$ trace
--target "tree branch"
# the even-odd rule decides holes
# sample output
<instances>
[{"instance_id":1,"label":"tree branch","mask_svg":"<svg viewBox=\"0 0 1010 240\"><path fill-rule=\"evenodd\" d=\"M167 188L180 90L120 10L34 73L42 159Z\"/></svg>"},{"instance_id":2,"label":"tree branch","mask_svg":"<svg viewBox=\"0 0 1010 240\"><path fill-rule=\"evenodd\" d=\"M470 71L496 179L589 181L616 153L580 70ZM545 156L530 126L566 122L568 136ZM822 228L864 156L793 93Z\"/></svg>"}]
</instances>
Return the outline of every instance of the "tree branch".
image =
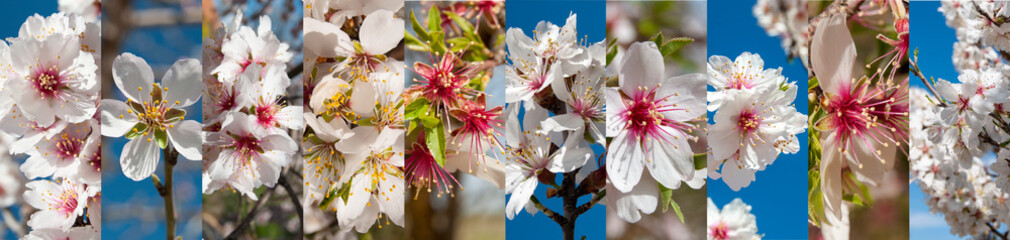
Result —
<instances>
[{"instance_id":1,"label":"tree branch","mask_svg":"<svg viewBox=\"0 0 1010 240\"><path fill-rule=\"evenodd\" d=\"M1001 233L995 226L993 226L991 222L987 222L986 224L990 229L993 235L994 235L1001 238L999 239L1007 240L1008 238L1008 233L1010 233L1010 231Z\"/></svg>"},{"instance_id":2,"label":"tree branch","mask_svg":"<svg viewBox=\"0 0 1010 240\"><path fill-rule=\"evenodd\" d=\"M164 200L165 207L166 231L166 240L175 240L176 220L177 217L174 205L173 182L173 170L176 163L177 163L178 153L173 150L173 146L170 145L165 147L163 151L165 167L164 172L165 176L165 180L163 183L158 179L156 175L152 175L152 180L159 193Z\"/></svg>"},{"instance_id":3,"label":"tree branch","mask_svg":"<svg viewBox=\"0 0 1010 240\"><path fill-rule=\"evenodd\" d=\"M534 206L542 212L551 219L560 225L563 225L567 220L562 216L556 213L545 206L541 203L535 195L531 195L530 197L530 201L534 204Z\"/></svg>"},{"instance_id":4,"label":"tree branch","mask_svg":"<svg viewBox=\"0 0 1010 240\"><path fill-rule=\"evenodd\" d=\"M230 240L234 239L238 239L240 234L245 231L245 230L253 219L258 211L267 201L272 195L274 191L274 188L271 188L262 195L259 198L253 206L249 213L244 217L232 232L227 235L224 239L228 239Z\"/></svg>"},{"instance_id":5,"label":"tree branch","mask_svg":"<svg viewBox=\"0 0 1010 240\"><path fill-rule=\"evenodd\" d=\"M606 190L597 192L589 202L585 203L577 208L577 213L581 215L590 209L594 206L606 196Z\"/></svg>"},{"instance_id":6,"label":"tree branch","mask_svg":"<svg viewBox=\"0 0 1010 240\"><path fill-rule=\"evenodd\" d=\"M301 239L304 235L303 229L304 225L304 221L303 212L302 206L298 198L298 194L294 191L291 185L288 181L286 176L281 175L277 183L285 189L289 196L293 205L298 216L300 226L298 227L298 231L296 239Z\"/></svg>"},{"instance_id":7,"label":"tree branch","mask_svg":"<svg viewBox=\"0 0 1010 240\"><path fill-rule=\"evenodd\" d=\"M917 56L915 61L910 61L911 71L926 85L928 90L931 94L939 99L943 99L937 93L933 85L927 79L922 72L920 68L917 63ZM947 104L941 101L939 104L940 107L945 107Z\"/></svg>"}]
</instances>

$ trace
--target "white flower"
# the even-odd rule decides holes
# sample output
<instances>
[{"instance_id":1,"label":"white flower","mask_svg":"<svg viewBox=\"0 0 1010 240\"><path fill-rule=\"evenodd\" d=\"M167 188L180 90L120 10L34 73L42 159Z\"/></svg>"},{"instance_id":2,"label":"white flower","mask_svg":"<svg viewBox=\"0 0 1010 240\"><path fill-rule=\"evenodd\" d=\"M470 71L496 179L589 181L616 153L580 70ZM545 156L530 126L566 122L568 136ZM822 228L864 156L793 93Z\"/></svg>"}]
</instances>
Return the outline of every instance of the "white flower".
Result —
<instances>
[{"instance_id":1,"label":"white flower","mask_svg":"<svg viewBox=\"0 0 1010 240\"><path fill-rule=\"evenodd\" d=\"M711 198L707 198L707 239L712 240L745 240L760 239L762 236L757 234L756 216L750 213L752 207L744 203L741 199L737 198L732 201L723 207L721 211L714 203Z\"/></svg>"},{"instance_id":2,"label":"white flower","mask_svg":"<svg viewBox=\"0 0 1010 240\"><path fill-rule=\"evenodd\" d=\"M591 55L592 65L576 74L570 85L564 81L554 81L551 85L555 96L566 104L568 110L567 113L553 116L543 122L543 131L559 131L588 130L593 139L598 143L605 146L604 126L605 122L605 109L606 100L603 93L604 83L603 74L605 73L604 64L605 50L602 41L589 47L583 54Z\"/></svg>"},{"instance_id":3,"label":"white flower","mask_svg":"<svg viewBox=\"0 0 1010 240\"><path fill-rule=\"evenodd\" d=\"M558 66L533 52L534 40L526 36L520 28L510 28L506 33L506 41L509 51L509 57L512 63L506 70L506 79L508 80L506 88L506 102L511 103L526 100L531 100L534 95L550 86L557 79L561 79L564 71Z\"/></svg>"},{"instance_id":4,"label":"white flower","mask_svg":"<svg viewBox=\"0 0 1010 240\"><path fill-rule=\"evenodd\" d=\"M394 0L343 0L341 1L330 1L328 8L320 8L325 14L329 9L333 9L337 10L333 14L329 16L329 19L317 18L321 20L327 20L337 25L343 25L344 20L351 17L369 15L380 10L395 12L402 8L404 4L404 1ZM312 9L314 11L320 11L321 10Z\"/></svg>"},{"instance_id":5,"label":"white flower","mask_svg":"<svg viewBox=\"0 0 1010 240\"><path fill-rule=\"evenodd\" d=\"M38 143L33 149L28 152L29 157L21 167L21 170L25 173L28 178L33 178L47 177L55 174L59 177L70 177L76 175L79 165L95 155L95 145L99 144L100 140L100 135L95 131L93 127L96 123L92 121L86 121L81 123L70 124L59 133Z\"/></svg>"},{"instance_id":6,"label":"white flower","mask_svg":"<svg viewBox=\"0 0 1010 240\"><path fill-rule=\"evenodd\" d=\"M307 127L313 130L314 134L312 137L306 137L302 144L305 149L305 182L307 183L305 188L306 202L321 201L332 184L336 181L335 176L339 176L340 171L343 171L343 162L340 155L334 147L334 143L348 138L354 134L344 120L339 118L334 118L327 122L323 117L317 117L310 113L304 113L304 120Z\"/></svg>"},{"instance_id":7,"label":"white flower","mask_svg":"<svg viewBox=\"0 0 1010 240\"><path fill-rule=\"evenodd\" d=\"M520 130L518 123L519 104L508 105L508 115L506 139L508 145L506 167L506 192L512 194L506 206L506 215L510 220L525 207L528 207L530 196L534 193L539 181L538 176L545 170L555 173L569 172L583 166L593 154L591 149L578 146L582 139L582 134L576 134L566 139L564 145L560 145L558 149L552 152L552 137L557 141L561 140L561 134L543 131L539 125L547 118L548 112L544 109L531 103L527 105L523 121L525 130Z\"/></svg>"},{"instance_id":8,"label":"white flower","mask_svg":"<svg viewBox=\"0 0 1010 240\"><path fill-rule=\"evenodd\" d=\"M382 56L397 46L404 36L404 20L395 17L393 12L386 10L376 10L365 17L361 24L358 41L353 40L336 25L311 18L305 19L305 39L320 39L316 41L306 41L306 59L329 58L346 58L332 68L333 72L339 72L349 65L353 71L353 75L362 75L378 68L385 58Z\"/></svg>"},{"instance_id":9,"label":"white flower","mask_svg":"<svg viewBox=\"0 0 1010 240\"><path fill-rule=\"evenodd\" d=\"M384 213L393 223L402 226L404 214L403 200L404 196L404 175L401 169L404 165L404 160L403 156L404 130L387 128L379 130L371 126L360 126L353 129L354 135L335 144L335 149L343 153L345 166L340 172L341 182L346 181L349 185L347 200L339 199L333 203L341 229L354 229L359 232L366 232L378 219L379 214Z\"/></svg>"},{"instance_id":10,"label":"white flower","mask_svg":"<svg viewBox=\"0 0 1010 240\"><path fill-rule=\"evenodd\" d=\"M78 240L92 240L101 239L100 227L91 226L74 227L66 231L58 229L37 229L33 230L27 235L21 240L38 240L55 239Z\"/></svg>"},{"instance_id":11,"label":"white flower","mask_svg":"<svg viewBox=\"0 0 1010 240\"><path fill-rule=\"evenodd\" d=\"M694 177L693 153L687 140L698 139L690 134L697 127L687 122L695 119L705 114L705 75L699 74L679 76L663 80L664 65L663 58L655 44L650 42L632 44L628 51L620 61L621 67L619 83L619 89L612 88L605 90L608 104L607 115L607 137L613 137L607 159L607 170L609 178L617 190L624 192L632 191L647 167L652 177L657 181L667 187L678 186L680 182Z\"/></svg>"},{"instance_id":12,"label":"white flower","mask_svg":"<svg viewBox=\"0 0 1010 240\"><path fill-rule=\"evenodd\" d=\"M1010 192L1010 151L1006 150L1000 150L997 159L990 166L990 170L994 172L996 176L995 184L1001 189L1006 192Z\"/></svg>"},{"instance_id":13,"label":"white flower","mask_svg":"<svg viewBox=\"0 0 1010 240\"><path fill-rule=\"evenodd\" d=\"M749 52L745 52L731 62L726 56L717 55L711 56L707 65L708 79L708 84L712 86L715 90L714 92L708 92L707 98L709 102L708 111L715 111L721 106L727 96L738 93L734 90L764 92L777 88L786 80L781 74L782 68L773 69L773 68L764 69L764 63L759 54L752 54Z\"/></svg>"},{"instance_id":14,"label":"white flower","mask_svg":"<svg viewBox=\"0 0 1010 240\"><path fill-rule=\"evenodd\" d=\"M761 70L763 63L759 56L745 52L733 63L728 63L728 58L720 56L713 56L709 59L716 64L709 64L709 82L717 91L709 93L709 110L717 110L714 117L715 123L710 129L709 133L711 153L708 163L709 175L714 179L722 178L730 188L736 191L749 185L755 178L754 174L773 162L781 152L794 153L799 152L799 139L794 135L805 132L807 116L798 112L792 104L799 88L793 83L786 85L783 77L774 69ZM731 71L724 68L737 69Z\"/></svg>"},{"instance_id":15,"label":"white flower","mask_svg":"<svg viewBox=\"0 0 1010 240\"><path fill-rule=\"evenodd\" d=\"M942 109L940 113L940 117L945 125L957 129L957 131L948 131L952 133L957 132L961 134L948 134L949 138L944 143L953 145L958 144L969 147L965 151L971 152L973 156L980 157L982 153L975 148L978 144L978 136L986 125L991 124L987 115L995 110L996 104L1004 103L1009 95L1006 84L1002 79L1003 75L996 70L991 68L978 72L969 69L964 71L959 76L960 84L953 84L942 79L937 81L936 88L938 95L950 102L950 106Z\"/></svg>"},{"instance_id":16,"label":"white flower","mask_svg":"<svg viewBox=\"0 0 1010 240\"><path fill-rule=\"evenodd\" d=\"M249 26L242 26L235 32L226 37L223 41L221 48L223 55L223 59L220 65L216 68L212 70L212 74L216 74L219 80L227 85L234 83L237 77L246 71L249 66L254 65L260 65L259 71L267 71L272 69L271 66L284 66L293 57L293 53L289 51L289 47L287 43L281 42L274 34L271 29L272 25L269 16L261 16L257 30L254 32ZM281 74L287 75L281 69ZM271 76L260 72L264 76ZM239 14L236 18L242 18Z\"/></svg>"},{"instance_id":17,"label":"white flower","mask_svg":"<svg viewBox=\"0 0 1010 240\"><path fill-rule=\"evenodd\" d=\"M81 50L81 41L77 36L66 33L56 33L40 38L25 38L12 40L10 70L14 77L7 82L8 86L4 89L17 103L25 117L43 126L47 126L59 119L75 123L91 118L97 109L94 103L97 93L98 81L96 75L97 66L91 54Z\"/></svg>"},{"instance_id":18,"label":"white flower","mask_svg":"<svg viewBox=\"0 0 1010 240\"><path fill-rule=\"evenodd\" d=\"M63 180L59 182L52 182L48 180L39 180L30 182L26 186L27 189L24 194L24 198L27 203L40 211L33 213L27 224L34 229L41 229L52 228L66 231L70 229L74 224L79 216L83 216L89 196L85 189L85 185L69 180Z\"/></svg>"},{"instance_id":19,"label":"white flower","mask_svg":"<svg viewBox=\"0 0 1010 240\"><path fill-rule=\"evenodd\" d=\"M284 132L272 132L257 126L256 117L247 115L243 113L231 113L224 122L220 131L210 133L207 139L207 143L221 149L216 160L208 167L207 172L211 180L229 186L254 200L258 199L253 190L260 186L274 187L281 174L281 169L289 163L292 156L297 149L296 143ZM209 191L216 191L212 187Z\"/></svg>"},{"instance_id":20,"label":"white flower","mask_svg":"<svg viewBox=\"0 0 1010 240\"><path fill-rule=\"evenodd\" d=\"M252 70L242 74L238 92L234 93L236 105L243 109L247 107L255 118L257 126L274 133L284 133L286 128L297 130L302 128L303 124L301 117L302 111L302 106L285 106L284 101L286 91L291 82L284 70L284 64L272 65L268 69L260 70L259 66L248 68Z\"/></svg>"},{"instance_id":21,"label":"white flower","mask_svg":"<svg viewBox=\"0 0 1010 240\"><path fill-rule=\"evenodd\" d=\"M127 98L127 102L111 99L102 99L102 135L110 137L119 137L125 135L130 141L124 146L120 161L124 174L132 180L139 181L148 177L154 172L160 159L159 148L164 148L171 142L172 147L184 157L193 160L202 160L201 149L203 140L200 123L193 120L184 120L185 108L197 102L201 96L200 63L194 59L183 59L178 61L166 72L161 84L155 83L153 73L146 61L130 53L124 53L116 58L113 65L113 75L116 85Z\"/></svg>"}]
</instances>

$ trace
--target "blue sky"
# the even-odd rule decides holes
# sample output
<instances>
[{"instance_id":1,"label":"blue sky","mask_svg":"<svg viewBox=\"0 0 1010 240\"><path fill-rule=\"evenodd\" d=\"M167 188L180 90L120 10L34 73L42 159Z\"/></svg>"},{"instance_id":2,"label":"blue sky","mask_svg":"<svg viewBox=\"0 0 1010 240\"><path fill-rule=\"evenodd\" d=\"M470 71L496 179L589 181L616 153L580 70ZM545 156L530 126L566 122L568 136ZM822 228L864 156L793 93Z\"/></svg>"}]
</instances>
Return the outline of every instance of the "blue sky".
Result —
<instances>
[{"instance_id":1,"label":"blue sky","mask_svg":"<svg viewBox=\"0 0 1010 240\"><path fill-rule=\"evenodd\" d=\"M910 10L913 14L910 18L910 55L915 49L919 50L919 65L923 70L926 77L942 78L956 83L958 74L955 69L952 61L953 43L957 41L955 31L946 25L944 16L937 10L940 6L939 2L912 1L910 5ZM950 234L950 228L941 214L931 214L924 201L925 197L917 182L909 185L909 225L910 239L952 239L957 237ZM912 88L920 88L925 89L925 85L919 77L912 76L909 81Z\"/></svg>"},{"instance_id":2,"label":"blue sky","mask_svg":"<svg viewBox=\"0 0 1010 240\"><path fill-rule=\"evenodd\" d=\"M737 192L732 191L722 180L708 180L708 194L715 204L721 208L735 198L740 198L746 203L753 206L752 213L756 215L759 233L770 239L807 239L807 132L799 135L801 150L796 154L783 154L771 165L764 170L756 173L756 181ZM760 54L765 63L765 68L783 67L782 73L789 81L796 82L800 90L794 103L799 112L807 114L808 110L806 97L807 79L806 70L799 61L789 63L777 37L769 37L757 23L757 19L752 15L753 2L737 4L724 4L715 11L709 11L708 55L721 55L734 59L743 52L748 52ZM719 26L734 26L729 28Z\"/></svg>"},{"instance_id":3,"label":"blue sky","mask_svg":"<svg viewBox=\"0 0 1010 240\"><path fill-rule=\"evenodd\" d=\"M136 182L125 177L119 168L118 164L125 138L104 138L105 146L109 146L104 150L103 185L116 186L103 188L103 218L103 236L109 238L127 238L136 239L165 237L165 224L162 217L153 217L147 220L133 218L111 219L106 215L129 211L133 212L138 209L126 209L125 206L142 207L146 211L163 212L164 204L149 178ZM176 61L182 58L200 58L201 46L201 25L184 25L178 26L133 29L126 37L120 52L130 52L145 59L155 72L156 81L160 81L164 71ZM180 159L175 168L175 203L178 216L176 226L177 234L183 235L183 239L199 239L202 227L199 214L202 210L201 189L201 162ZM165 5L148 1L134 1L134 9L161 8L179 9L178 5ZM188 109L186 119L201 121L200 102ZM155 173L163 177L164 158ZM125 99L116 88L114 98ZM114 96L103 96L109 98Z\"/></svg>"},{"instance_id":4,"label":"blue sky","mask_svg":"<svg viewBox=\"0 0 1010 240\"><path fill-rule=\"evenodd\" d=\"M529 37L539 21L548 21L560 26L564 25L569 13L577 13L577 29L580 39L588 36L589 42L597 42L605 39L605 3L601 1L577 1L554 1L511 0L506 3L506 10L507 18L505 22L508 28L516 27L522 29ZM514 219L506 222L506 239L557 239L562 237L561 227L541 213L532 216L524 211L518 214ZM589 239L602 239L606 237L605 219L606 215L605 206L598 204L578 218L575 231L576 239L585 236ZM556 211L561 209L562 204L560 198L546 199L546 186L540 183L534 195L549 208ZM580 204L589 200L592 196L586 195L580 199ZM601 153L603 149L595 149L597 154Z\"/></svg>"}]
</instances>

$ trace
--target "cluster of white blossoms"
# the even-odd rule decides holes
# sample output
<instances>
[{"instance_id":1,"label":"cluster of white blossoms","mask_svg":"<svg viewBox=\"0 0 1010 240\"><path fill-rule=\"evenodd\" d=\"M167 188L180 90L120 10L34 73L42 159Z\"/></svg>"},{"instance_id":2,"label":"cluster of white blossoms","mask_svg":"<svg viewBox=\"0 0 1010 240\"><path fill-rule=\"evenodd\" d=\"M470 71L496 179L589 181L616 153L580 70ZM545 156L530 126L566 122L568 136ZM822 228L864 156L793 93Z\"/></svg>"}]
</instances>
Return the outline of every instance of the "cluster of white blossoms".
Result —
<instances>
[{"instance_id":1,"label":"cluster of white blossoms","mask_svg":"<svg viewBox=\"0 0 1010 240\"><path fill-rule=\"evenodd\" d=\"M204 194L208 194L225 187L234 189L254 200L259 199L253 190L261 186L273 187L297 151L297 144L288 132L302 129L302 106L288 106L287 93L291 80L287 73L288 63L293 56L287 43L281 42L273 32L271 19L267 16L260 16L257 29L242 25L243 15L240 10L234 15L231 24L220 28L204 46L202 82L206 96L203 106L204 121L202 131L207 143L202 148L205 156L203 176Z\"/></svg>"},{"instance_id":2,"label":"cluster of white blossoms","mask_svg":"<svg viewBox=\"0 0 1010 240\"><path fill-rule=\"evenodd\" d=\"M707 198L707 239L712 240L759 240L763 236L757 233L756 216L750 213L752 206L748 205L738 198L734 199L720 210L718 206L714 204L711 198Z\"/></svg>"},{"instance_id":3,"label":"cluster of white blossoms","mask_svg":"<svg viewBox=\"0 0 1010 240\"><path fill-rule=\"evenodd\" d=\"M585 46L578 39L576 27L577 14L571 14L563 27L544 21L539 22L532 38L518 28L507 29L506 38L511 64L507 69L506 100L509 104L507 109L505 163L506 193L511 194L506 206L506 217L511 219L525 208L531 214L537 213L530 200L540 181L554 182L555 173L570 173L578 170L576 182L580 182L598 168L597 164L586 164L595 155L589 144L599 144L605 147L604 126L605 117L604 76L606 70L604 41ZM523 112L523 125L519 124L519 111Z\"/></svg>"},{"instance_id":4,"label":"cluster of white blossoms","mask_svg":"<svg viewBox=\"0 0 1010 240\"><path fill-rule=\"evenodd\" d=\"M35 209L27 221L30 231L23 239L48 239L71 236L81 239L99 239L101 226L101 200L100 117L98 113L100 79L98 75L100 26L94 17L88 19L69 11L56 13L46 17L36 14L27 18L17 35L0 42L0 133L0 207L6 208L16 204L25 204ZM15 159L26 159L18 167Z\"/></svg>"},{"instance_id":5,"label":"cluster of white blossoms","mask_svg":"<svg viewBox=\"0 0 1010 240\"><path fill-rule=\"evenodd\" d=\"M911 90L912 106L910 120L911 135L910 164L911 175L926 196L923 200L929 207L931 212L943 214L952 234L963 237L987 233L992 229L986 224L1003 223L1010 223L1010 189L1006 188L1007 176L1010 176L1010 157L1006 149L1001 150L995 161L988 168L979 156L959 156L953 143L941 141L961 141L952 139L961 138L955 129L943 123L941 109L933 103L925 90L915 88ZM978 140L978 134L969 136ZM1004 132L1002 138L1007 139Z\"/></svg>"},{"instance_id":6,"label":"cluster of white blossoms","mask_svg":"<svg viewBox=\"0 0 1010 240\"><path fill-rule=\"evenodd\" d=\"M607 68L608 78L617 78L618 86L605 88L604 93L607 99L606 122L606 137L612 137L606 158L606 167L608 179L608 206L616 206L616 211L621 218L630 222L638 222L642 213L651 214L665 199L660 198L660 189L677 189L684 183L696 190L705 184L706 168L696 169L691 141L697 143L700 128L705 124L706 78L705 74L690 74L665 78L664 56L653 41L632 43L620 59L615 59Z\"/></svg>"},{"instance_id":7,"label":"cluster of white blossoms","mask_svg":"<svg viewBox=\"0 0 1010 240\"><path fill-rule=\"evenodd\" d=\"M708 176L714 179L722 179L735 192L755 181L755 172L763 170L775 161L780 153L794 154L800 150L799 140L796 135L805 131L807 127L807 116L797 111L793 103L797 95L798 87L781 75L781 67L776 69L764 69L764 62L759 55L745 52L732 61L728 57L716 55L710 57L707 69L708 73L708 84L715 90L707 94L709 103L708 110L715 112L714 119L715 123L709 130Z\"/></svg>"},{"instance_id":8,"label":"cluster of white blossoms","mask_svg":"<svg viewBox=\"0 0 1010 240\"><path fill-rule=\"evenodd\" d=\"M954 43L953 63L959 74L957 82L952 82L942 79L930 83L935 92L931 95L924 90L914 88L911 92L912 102L910 132L911 147L909 155L911 175L926 195L925 201L931 212L943 214L952 234L962 237L985 235L997 232L1000 227L1010 223L1010 149L1005 144L1010 138L1010 127L1008 123L1010 98L1010 68L996 52L1006 52L1010 46L1007 36L1010 32L1010 23L1005 23L1009 14L1005 2L982 1L978 2L943 1L939 10L947 19L947 25L956 30L958 41Z\"/></svg>"},{"instance_id":9,"label":"cluster of white blossoms","mask_svg":"<svg viewBox=\"0 0 1010 240\"><path fill-rule=\"evenodd\" d=\"M304 173L305 205L336 211L336 219L341 231L367 232L376 222L381 229L385 217L385 224L393 223L402 227L404 219L404 162L403 79L404 63L386 55L400 43L404 36L404 20L396 17L395 13L403 7L403 1L348 1L317 0L305 2L305 96L307 108L303 113L306 129L302 140L305 160Z\"/></svg>"},{"instance_id":10,"label":"cluster of white blossoms","mask_svg":"<svg viewBox=\"0 0 1010 240\"><path fill-rule=\"evenodd\" d=\"M781 41L781 46L786 51L790 58L799 57L803 62L807 62L809 53L809 49L810 35L807 30L808 21L807 0L758 0L753 9L753 13L756 18L758 23L766 32L770 36L780 37Z\"/></svg>"}]
</instances>

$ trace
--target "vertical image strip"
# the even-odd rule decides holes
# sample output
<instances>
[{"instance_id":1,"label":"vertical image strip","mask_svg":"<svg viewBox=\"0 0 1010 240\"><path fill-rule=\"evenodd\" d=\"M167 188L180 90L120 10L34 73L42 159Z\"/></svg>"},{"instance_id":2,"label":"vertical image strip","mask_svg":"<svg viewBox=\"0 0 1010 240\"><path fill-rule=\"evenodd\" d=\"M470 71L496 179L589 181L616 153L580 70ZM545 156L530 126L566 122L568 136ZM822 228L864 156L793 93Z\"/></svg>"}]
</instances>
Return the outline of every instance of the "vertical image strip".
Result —
<instances>
[{"instance_id":1,"label":"vertical image strip","mask_svg":"<svg viewBox=\"0 0 1010 240\"><path fill-rule=\"evenodd\" d=\"M706 139L707 117L705 109L706 98L704 69L706 49L709 44L707 24L707 3L703 1L607 1L607 39L605 84L607 153L605 162L607 181L607 238L614 239L700 239L705 235L706 203Z\"/></svg>"},{"instance_id":2,"label":"vertical image strip","mask_svg":"<svg viewBox=\"0 0 1010 240\"><path fill-rule=\"evenodd\" d=\"M102 195L104 221L102 234L110 238L143 239L159 238L174 239L178 237L193 239L202 237L201 217L202 199L198 191L201 187L202 146L204 138L201 132L202 110L200 77L203 73L199 59L202 47L200 21L201 5L193 3L146 1L105 0L101 5L103 11L102 58L102 99L100 108L103 140L103 179L110 187Z\"/></svg>"},{"instance_id":3,"label":"vertical image strip","mask_svg":"<svg viewBox=\"0 0 1010 240\"><path fill-rule=\"evenodd\" d=\"M868 239L873 238L908 239L909 101L908 27L909 20L908 1L855 1L809 1L807 5L809 13L808 30L809 54L806 59L801 59L809 71L809 133L810 155L808 170L809 178L809 234L811 238L838 239Z\"/></svg>"},{"instance_id":4,"label":"vertical image strip","mask_svg":"<svg viewBox=\"0 0 1010 240\"><path fill-rule=\"evenodd\" d=\"M273 1L233 1L203 0L203 30L202 66L203 114L202 133L206 140L203 146L203 238L208 239L224 239L303 238L302 181L299 140L303 126L301 81L302 75L302 2L297 0Z\"/></svg>"},{"instance_id":5,"label":"vertical image strip","mask_svg":"<svg viewBox=\"0 0 1010 240\"><path fill-rule=\"evenodd\" d=\"M303 100L305 108L302 113L306 126L301 138L304 165L302 175L304 190L305 239L402 239L404 234L404 195L406 187L404 177L404 84L404 1L358 1L312 0L303 2L304 19Z\"/></svg>"},{"instance_id":6,"label":"vertical image strip","mask_svg":"<svg viewBox=\"0 0 1010 240\"><path fill-rule=\"evenodd\" d=\"M808 102L806 98L808 73L804 65L807 49L807 2L800 0L778 1L764 0L742 2L710 13L711 25L709 36L707 71L708 77L708 109L711 125L708 129L708 176L712 181L708 189L708 207L707 234L709 239L725 239L729 236L742 236L746 238L807 239L808 156L807 123ZM709 4L716 4L728 1L713 1Z\"/></svg>"},{"instance_id":7,"label":"vertical image strip","mask_svg":"<svg viewBox=\"0 0 1010 240\"><path fill-rule=\"evenodd\" d=\"M506 148L505 189L507 194L506 215L506 235L508 239L545 238L579 239L586 238L605 239L606 212L602 202L606 195L606 170L604 166L606 109L603 86L606 63L605 20L605 1L533 1L508 1L505 8L509 15L504 41L508 51L505 94L506 110L505 144Z\"/></svg>"},{"instance_id":8,"label":"vertical image strip","mask_svg":"<svg viewBox=\"0 0 1010 240\"><path fill-rule=\"evenodd\" d=\"M0 239L52 239L72 237L83 239L100 239L102 223L101 204L102 195L101 130L99 113L101 82L99 71L101 64L99 10L92 6L99 1L39 1L13 5L0 10L0 65L0 222Z\"/></svg>"},{"instance_id":9,"label":"vertical image strip","mask_svg":"<svg viewBox=\"0 0 1010 240\"><path fill-rule=\"evenodd\" d=\"M1010 225L1010 171L1010 130L1008 105L1010 94L1010 34L1007 30L1010 2L1002 1L961 2L957 1L922 2L913 0L909 9L916 14L915 21L909 21L908 29L920 37L911 38L910 48L914 49L910 62L911 80L910 142L909 159L910 163L909 230L911 239L947 239L954 238L1007 239Z\"/></svg>"},{"instance_id":10,"label":"vertical image strip","mask_svg":"<svg viewBox=\"0 0 1010 240\"><path fill-rule=\"evenodd\" d=\"M506 150L504 133L506 120L503 108L506 96L505 37L505 1L492 0L488 1L408 1L404 10L407 22L405 39L406 51L405 105L406 137L404 146L406 156L404 168L407 186L406 205L406 239L501 239L505 238L504 198Z\"/></svg>"}]
</instances>

